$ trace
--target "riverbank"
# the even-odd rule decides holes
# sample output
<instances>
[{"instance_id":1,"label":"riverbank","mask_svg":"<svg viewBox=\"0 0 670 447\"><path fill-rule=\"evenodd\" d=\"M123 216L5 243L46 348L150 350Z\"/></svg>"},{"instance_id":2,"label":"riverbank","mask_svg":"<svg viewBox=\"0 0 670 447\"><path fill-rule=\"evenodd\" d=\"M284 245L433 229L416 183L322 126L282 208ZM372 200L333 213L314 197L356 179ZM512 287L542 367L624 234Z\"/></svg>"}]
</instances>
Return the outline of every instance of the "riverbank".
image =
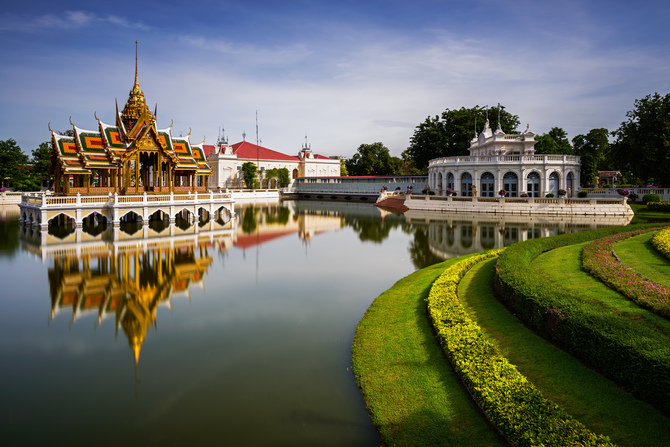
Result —
<instances>
[{"instance_id":1,"label":"riverbank","mask_svg":"<svg viewBox=\"0 0 670 447\"><path fill-rule=\"evenodd\" d=\"M453 426L454 406L461 405L459 393L448 386L454 382L462 388L445 356L434 354L436 342L427 323L425 298L435 278L452 264L465 258L457 258L419 271L401 280L375 300L357 327L352 348L354 371L373 421L386 445L407 445L411 436L411 445L485 445L481 442L454 441L454 437L481 436L482 416L473 416L469 424ZM468 280L464 290L459 289L459 296L469 294L469 288L476 287L477 300L469 299L469 311L488 334L507 334L496 338L495 343L502 345L505 353L517 365L525 365L523 371L539 389L550 390L549 394L561 399L561 406L567 407L572 415L586 424L594 431L608 435L619 445L666 445L670 440L668 419L656 410L614 387L612 383L527 329L494 298L492 288L493 268L491 263L485 271L480 270L476 281ZM479 320L484 311L493 307L499 315L484 323ZM417 416L429 414L439 422L433 425ZM438 381L430 379L440 372L448 376ZM546 361L538 361L538 352L546 352ZM582 385L584 376L589 378L586 393ZM560 372L562 379L558 382L552 379ZM434 408L439 401L445 408ZM513 339L512 333L520 334Z\"/></svg>"}]
</instances>

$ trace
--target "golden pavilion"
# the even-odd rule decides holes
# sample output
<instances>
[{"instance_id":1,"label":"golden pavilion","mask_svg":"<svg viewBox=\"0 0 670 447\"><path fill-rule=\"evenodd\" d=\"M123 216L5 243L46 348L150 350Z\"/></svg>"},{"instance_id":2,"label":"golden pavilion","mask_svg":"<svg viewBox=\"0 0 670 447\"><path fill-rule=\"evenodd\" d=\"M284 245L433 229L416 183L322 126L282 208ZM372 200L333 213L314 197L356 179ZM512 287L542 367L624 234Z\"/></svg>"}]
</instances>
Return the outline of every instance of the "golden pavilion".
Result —
<instances>
[{"instance_id":1,"label":"golden pavilion","mask_svg":"<svg viewBox=\"0 0 670 447\"><path fill-rule=\"evenodd\" d=\"M71 136L59 135L52 130L52 150L50 170L54 177L54 188L57 195L93 194L97 195L112 193L125 194L206 192L212 171L206 159L202 145L190 144L190 133L185 137L173 137L171 133L172 124L166 129L158 129L156 125L156 109L153 114L147 106L143 93L139 85L136 54L135 81L123 110L119 113L118 102L116 106L116 125L105 124L94 114L99 127L94 131L84 130L71 123L73 131Z\"/></svg>"}]
</instances>

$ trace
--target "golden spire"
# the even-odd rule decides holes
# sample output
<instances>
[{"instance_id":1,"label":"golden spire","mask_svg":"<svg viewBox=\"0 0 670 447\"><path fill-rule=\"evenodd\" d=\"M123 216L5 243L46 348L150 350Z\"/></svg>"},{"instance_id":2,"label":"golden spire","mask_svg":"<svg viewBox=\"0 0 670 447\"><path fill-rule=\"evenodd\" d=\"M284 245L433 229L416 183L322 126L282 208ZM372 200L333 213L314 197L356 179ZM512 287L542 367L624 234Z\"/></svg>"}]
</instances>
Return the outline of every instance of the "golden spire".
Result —
<instances>
[{"instance_id":1,"label":"golden spire","mask_svg":"<svg viewBox=\"0 0 670 447\"><path fill-rule=\"evenodd\" d=\"M141 116L145 113L151 115L145 100L144 95L140 88L139 84L137 58L137 40L136 43L136 54L135 79L133 87L130 92L128 100L121 114L121 117L127 130L130 131Z\"/></svg>"}]
</instances>

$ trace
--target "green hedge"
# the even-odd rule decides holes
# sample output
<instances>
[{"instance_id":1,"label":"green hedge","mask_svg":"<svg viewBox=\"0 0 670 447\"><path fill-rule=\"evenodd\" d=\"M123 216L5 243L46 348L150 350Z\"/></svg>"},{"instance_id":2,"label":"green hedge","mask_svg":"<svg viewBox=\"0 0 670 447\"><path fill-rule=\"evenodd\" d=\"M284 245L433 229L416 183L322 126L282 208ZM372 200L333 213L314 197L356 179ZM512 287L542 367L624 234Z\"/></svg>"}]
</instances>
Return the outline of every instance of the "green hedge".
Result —
<instances>
[{"instance_id":1,"label":"green hedge","mask_svg":"<svg viewBox=\"0 0 670 447\"><path fill-rule=\"evenodd\" d=\"M469 316L458 300L457 291L459 282L471 267L482 260L498 255L500 250L464 259L448 268L434 283L427 299L429 315L441 344L453 366L475 399L496 427L514 446L536 446L540 445L563 446L580 446L613 445L607 437L593 433L580 422L574 419L556 404L549 400L512 365L500 354L495 346L486 339L481 329Z\"/></svg>"},{"instance_id":2,"label":"green hedge","mask_svg":"<svg viewBox=\"0 0 670 447\"><path fill-rule=\"evenodd\" d=\"M542 253L558 247L590 241L620 232L653 227L654 224L629 227L614 227L517 243L509 247L500 255L495 274L494 287L497 297L528 326L544 337L555 343L594 369L599 371L665 413L670 415L670 332L626 315L620 315L600 303L576 296L570 291L549 283L531 272L531 262Z\"/></svg>"},{"instance_id":3,"label":"green hedge","mask_svg":"<svg viewBox=\"0 0 670 447\"><path fill-rule=\"evenodd\" d=\"M646 205L648 210L670 212L670 202L648 202Z\"/></svg>"},{"instance_id":4,"label":"green hedge","mask_svg":"<svg viewBox=\"0 0 670 447\"><path fill-rule=\"evenodd\" d=\"M660 195L656 194L645 194L642 199L642 202L645 204L657 202L661 202L662 199Z\"/></svg>"}]
</instances>

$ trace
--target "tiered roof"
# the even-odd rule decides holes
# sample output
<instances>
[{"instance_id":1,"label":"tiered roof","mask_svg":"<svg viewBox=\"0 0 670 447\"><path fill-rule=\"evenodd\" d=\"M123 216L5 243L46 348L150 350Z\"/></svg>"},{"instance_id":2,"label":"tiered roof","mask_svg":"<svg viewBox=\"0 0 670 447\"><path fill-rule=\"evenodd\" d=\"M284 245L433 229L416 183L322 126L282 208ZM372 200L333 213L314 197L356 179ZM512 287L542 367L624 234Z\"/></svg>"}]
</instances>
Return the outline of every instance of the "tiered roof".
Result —
<instances>
[{"instance_id":1,"label":"tiered roof","mask_svg":"<svg viewBox=\"0 0 670 447\"><path fill-rule=\"evenodd\" d=\"M175 164L175 170L196 171L197 174L212 174L201 146L193 150L188 137L173 138L169 129L157 130L155 113L150 112L139 84L136 64L135 81L122 112L116 106L116 125L109 125L102 122L97 117L99 126L97 131L80 129L72 123L74 137L57 135L52 131L53 152L61 167L61 172L65 174L91 174L93 169L116 169L140 149L157 149Z\"/></svg>"}]
</instances>

